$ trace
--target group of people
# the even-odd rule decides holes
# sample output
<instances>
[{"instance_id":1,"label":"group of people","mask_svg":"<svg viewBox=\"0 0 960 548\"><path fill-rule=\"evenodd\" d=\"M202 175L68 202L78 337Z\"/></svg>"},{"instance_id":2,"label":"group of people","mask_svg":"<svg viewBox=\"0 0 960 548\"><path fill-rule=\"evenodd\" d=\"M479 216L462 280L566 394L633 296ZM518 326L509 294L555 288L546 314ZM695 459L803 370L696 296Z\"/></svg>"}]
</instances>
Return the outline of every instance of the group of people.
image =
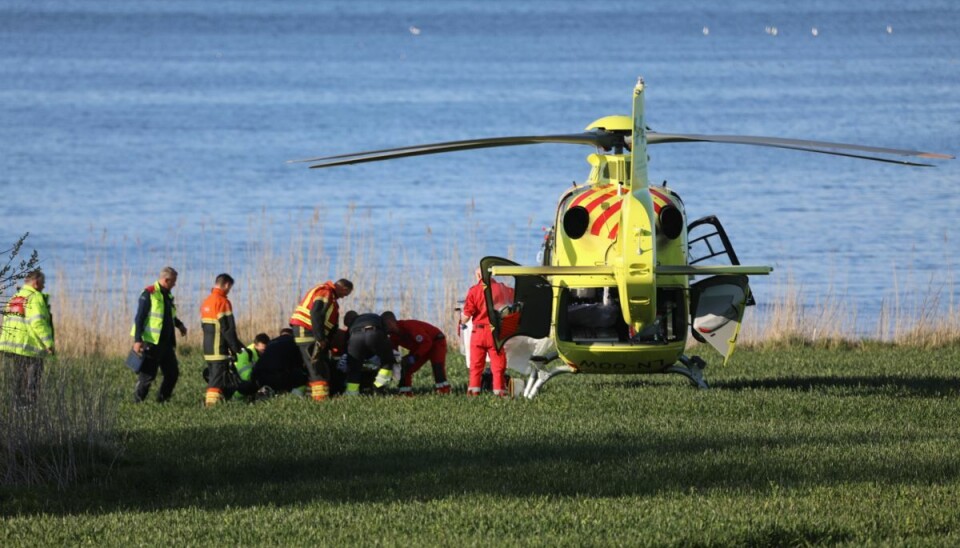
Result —
<instances>
[{"instance_id":1,"label":"group of people","mask_svg":"<svg viewBox=\"0 0 960 548\"><path fill-rule=\"evenodd\" d=\"M412 395L413 375L430 361L436 394L450 394L451 388L446 375L447 338L438 327L416 319L399 320L392 312L372 313L347 312L340 327L339 300L351 295L353 283L346 278L315 285L298 301L287 326L274 339L262 332L246 347L239 337L229 295L236 281L227 273L218 275L200 310L207 386L204 401L210 407L232 398L247 398L286 392L300 393L320 402L333 395L355 395L384 389L397 377L399 395ZM161 403L171 398L180 374L176 350L176 332L185 337L188 329L178 315L173 293L179 273L171 267L164 267L156 281L141 291L131 333L134 340L128 364L137 374L133 401L144 402L157 375L163 376L155 399ZM0 350L13 365L17 396L27 403L35 401L43 367L43 357L55 354L53 322L43 273L39 269L26 274L23 286L6 305L0 340ZM505 379L506 359L502 350L496 350L489 322L480 269L476 270L477 283L468 292L462 312L461 329L471 324L468 395L479 395L486 362L489 357L493 393L506 396ZM397 359L401 347L408 351L402 359Z\"/></svg>"},{"instance_id":2,"label":"group of people","mask_svg":"<svg viewBox=\"0 0 960 548\"><path fill-rule=\"evenodd\" d=\"M439 328L417 319L398 320L392 312L374 313L347 312L343 317L344 328L340 328L339 301L353 292L353 283L346 279L322 283L309 289L295 307L287 327L274 339L261 332L250 346L244 346L239 337L229 295L236 281L227 273L217 275L212 290L200 308L206 383L205 405L214 406L233 397L246 398L285 392L300 393L320 402L333 395L357 395L364 391L382 390L393 381L396 367L401 395L412 395L413 376L427 361L431 363L437 393L446 394L451 390L446 374L446 337ZM169 400L178 378L175 329L185 336L187 330L178 316L171 291L176 284L178 274L173 268L165 267L156 282L141 293L132 333L134 340L132 353L139 358L134 401L143 402L159 372L163 377L156 399L161 402ZM408 353L398 362L396 352L402 346ZM378 369L371 371L364 366L372 362Z\"/></svg>"}]
</instances>

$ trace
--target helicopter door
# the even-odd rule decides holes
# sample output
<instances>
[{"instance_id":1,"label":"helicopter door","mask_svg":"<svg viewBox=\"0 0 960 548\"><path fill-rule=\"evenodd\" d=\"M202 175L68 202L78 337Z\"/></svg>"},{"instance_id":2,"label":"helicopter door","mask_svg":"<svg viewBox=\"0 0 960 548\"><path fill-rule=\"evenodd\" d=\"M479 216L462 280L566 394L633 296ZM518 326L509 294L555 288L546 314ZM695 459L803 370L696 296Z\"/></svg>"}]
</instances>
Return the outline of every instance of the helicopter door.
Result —
<instances>
[{"instance_id":1,"label":"helicopter door","mask_svg":"<svg viewBox=\"0 0 960 548\"><path fill-rule=\"evenodd\" d=\"M534 275L502 276L491 281L490 266L520 266L516 263L499 257L484 257L480 263L483 281L486 286L485 293L488 313L496 346L500 350L506 341L513 337L520 335L538 339L547 337L550 333L553 292L549 283L544 277Z\"/></svg>"},{"instance_id":2,"label":"helicopter door","mask_svg":"<svg viewBox=\"0 0 960 548\"><path fill-rule=\"evenodd\" d=\"M708 278L691 285L692 334L698 341L708 343L724 356L724 365L734 350L745 308L750 297L750 293L747 276L739 275L721 275Z\"/></svg>"},{"instance_id":3,"label":"helicopter door","mask_svg":"<svg viewBox=\"0 0 960 548\"><path fill-rule=\"evenodd\" d=\"M741 264L735 252L731 242L718 218L714 216L708 216L696 220L688 225L688 264L692 266L701 263L708 265L728 264L737 265ZM754 306L755 302L752 295L748 293L746 306Z\"/></svg>"}]
</instances>

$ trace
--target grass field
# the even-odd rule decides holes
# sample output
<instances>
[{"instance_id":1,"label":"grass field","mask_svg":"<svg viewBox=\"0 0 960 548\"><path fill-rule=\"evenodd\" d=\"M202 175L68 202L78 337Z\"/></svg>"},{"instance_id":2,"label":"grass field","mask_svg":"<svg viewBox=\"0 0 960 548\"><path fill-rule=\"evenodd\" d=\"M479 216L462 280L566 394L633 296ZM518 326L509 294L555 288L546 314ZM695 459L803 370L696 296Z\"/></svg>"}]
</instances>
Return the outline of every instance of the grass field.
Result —
<instances>
[{"instance_id":1,"label":"grass field","mask_svg":"<svg viewBox=\"0 0 960 548\"><path fill-rule=\"evenodd\" d=\"M55 487L3 488L0 545L267 544L487 545L492 543L554 545L775 545L892 543L951 545L960 544L960 382L960 346L928 350L868 344L829 349L800 347L743 351L729 367L709 367L710 391L694 391L679 377L562 377L549 384L535 401L428 395L429 373L420 373L420 396L340 399L320 404L288 396L252 405L236 404L202 410L198 356L183 357L181 382L172 403L127 404L134 379L118 359L72 365L95 372L121 399L117 426L124 451L107 474L58 491ZM466 373L461 362L450 365L453 380L462 390Z\"/></svg>"}]
</instances>

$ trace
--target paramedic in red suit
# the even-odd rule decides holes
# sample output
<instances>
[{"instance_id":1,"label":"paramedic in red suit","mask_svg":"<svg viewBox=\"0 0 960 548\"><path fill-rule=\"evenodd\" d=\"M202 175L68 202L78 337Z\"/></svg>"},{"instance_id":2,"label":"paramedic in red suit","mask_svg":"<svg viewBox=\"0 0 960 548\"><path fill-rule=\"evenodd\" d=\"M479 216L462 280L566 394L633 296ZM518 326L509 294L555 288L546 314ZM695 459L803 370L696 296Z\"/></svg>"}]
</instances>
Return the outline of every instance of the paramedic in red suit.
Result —
<instances>
[{"instance_id":1,"label":"paramedic in red suit","mask_svg":"<svg viewBox=\"0 0 960 548\"><path fill-rule=\"evenodd\" d=\"M470 340L469 359L469 373L468 396L480 395L481 381L486 359L489 354L493 379L493 390L495 395L505 396L505 382L506 358L502 348L499 352L495 347L484 294L485 286L482 281L481 271L478 267L475 272L477 283L468 290L462 311L461 325L473 320ZM491 278L493 294L495 303L509 304L513 301L512 289Z\"/></svg>"},{"instance_id":2,"label":"paramedic in red suit","mask_svg":"<svg viewBox=\"0 0 960 548\"><path fill-rule=\"evenodd\" d=\"M432 366L436 394L450 394L450 386L446 376L445 362L447 350L446 338L440 329L426 322L411 319L398 321L392 312L387 311L381 315L394 348L401 346L407 349L408 353L401 362L402 367L399 391L401 395L413 396L412 383L413 375L429 360Z\"/></svg>"}]
</instances>

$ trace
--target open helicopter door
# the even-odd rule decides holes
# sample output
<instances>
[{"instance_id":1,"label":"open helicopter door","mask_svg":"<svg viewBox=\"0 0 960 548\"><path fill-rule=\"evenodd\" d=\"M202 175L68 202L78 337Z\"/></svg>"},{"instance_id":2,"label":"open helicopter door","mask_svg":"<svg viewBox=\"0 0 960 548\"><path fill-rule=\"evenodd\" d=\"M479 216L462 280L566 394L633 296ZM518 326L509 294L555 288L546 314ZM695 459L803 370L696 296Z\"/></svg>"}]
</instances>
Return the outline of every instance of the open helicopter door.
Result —
<instances>
[{"instance_id":1,"label":"open helicopter door","mask_svg":"<svg viewBox=\"0 0 960 548\"><path fill-rule=\"evenodd\" d=\"M688 265L695 265L699 263L708 265L720 263L724 264L737 265L741 264L736 254L731 242L718 218L714 216L708 216L696 220L688 225ZM746 306L754 306L755 302L752 296L748 293Z\"/></svg>"},{"instance_id":2,"label":"open helicopter door","mask_svg":"<svg viewBox=\"0 0 960 548\"><path fill-rule=\"evenodd\" d=\"M547 338L550 334L553 293L550 283L543 277L536 275L524 275L493 277L490 272L491 267L500 266L520 266L516 263L499 257L484 257L480 263L483 281L486 287L485 294L488 313L496 346L500 350L508 340L516 336L525 336L535 339Z\"/></svg>"},{"instance_id":3,"label":"open helicopter door","mask_svg":"<svg viewBox=\"0 0 960 548\"><path fill-rule=\"evenodd\" d=\"M696 339L709 344L724 356L724 365L734 351L746 305L750 298L750 293L747 275L718 275L702 280L691 285L690 289L691 299L692 333Z\"/></svg>"}]
</instances>

